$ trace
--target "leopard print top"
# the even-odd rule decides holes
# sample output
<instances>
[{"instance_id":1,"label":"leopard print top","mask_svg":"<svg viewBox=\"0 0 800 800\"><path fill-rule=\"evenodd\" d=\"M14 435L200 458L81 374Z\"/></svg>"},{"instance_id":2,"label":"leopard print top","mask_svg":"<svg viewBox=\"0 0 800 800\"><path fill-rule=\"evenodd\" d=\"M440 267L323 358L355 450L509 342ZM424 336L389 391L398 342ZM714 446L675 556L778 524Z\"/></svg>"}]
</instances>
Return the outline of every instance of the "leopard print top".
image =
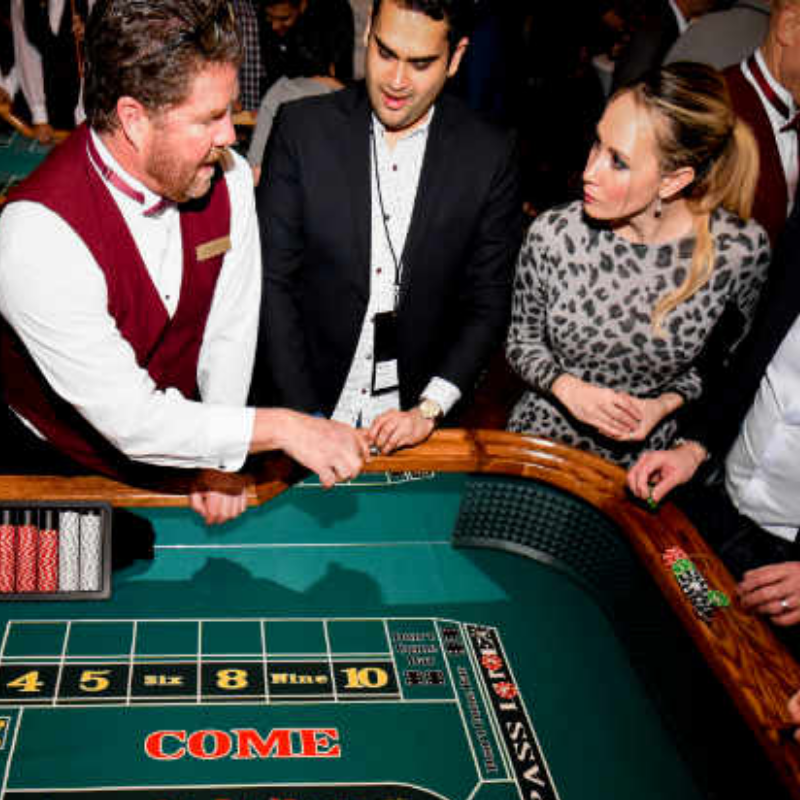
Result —
<instances>
[{"instance_id":1,"label":"leopard print top","mask_svg":"<svg viewBox=\"0 0 800 800\"><path fill-rule=\"evenodd\" d=\"M641 450L668 447L677 432L675 418L667 417L651 433L645 442L618 443L572 417L549 391L554 379L567 372L585 381L642 397L655 397L672 390L688 401L699 397L703 382L696 363L724 310L734 305L741 316L737 339L724 344L729 354L750 326L770 260L767 233L754 221L745 222L721 208L711 215L711 230L715 240L716 258L713 277L705 286L669 313L663 322L664 338L653 335L651 313L657 301L684 281L695 245L693 237L655 245L636 244L591 221L582 214L582 204L577 202L545 212L531 225L518 259L511 321L506 348L508 362L529 386L511 413L508 429L544 436L602 455L617 463L630 466Z\"/></svg>"}]
</instances>

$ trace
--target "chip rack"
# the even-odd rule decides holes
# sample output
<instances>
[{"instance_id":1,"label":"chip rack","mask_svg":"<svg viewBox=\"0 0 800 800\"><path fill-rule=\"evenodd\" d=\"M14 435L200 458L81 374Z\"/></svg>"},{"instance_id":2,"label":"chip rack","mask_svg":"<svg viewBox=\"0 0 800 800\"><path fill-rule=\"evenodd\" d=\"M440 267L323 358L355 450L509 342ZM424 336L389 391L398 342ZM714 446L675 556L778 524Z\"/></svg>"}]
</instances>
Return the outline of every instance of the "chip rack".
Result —
<instances>
[{"instance_id":1,"label":"chip rack","mask_svg":"<svg viewBox=\"0 0 800 800\"><path fill-rule=\"evenodd\" d=\"M111 548L112 508L110 504L91 501L5 501L0 504L0 601L68 601L108 599L111 595ZM78 514L77 523L87 522L87 538L91 534L91 563L84 560L80 545L80 529L74 534L73 545L78 547L77 559L77 588L61 589L60 569L56 576L59 588L42 592L37 580L31 583L29 575L23 583L24 589L20 591L20 577L16 570L16 560L20 554L21 536L33 537L24 541L26 547L33 546L38 549L34 562L39 577L41 573L41 533L44 520L61 520L64 513ZM59 553L58 568L62 566L60 558L64 541L60 535L56 545ZM5 539L8 525L14 526L10 541ZM9 558L14 559L11 570L12 581L9 585ZM84 581L84 589L80 582L91 572L91 580ZM87 582L92 588L86 588ZM7 589L13 583L13 589Z\"/></svg>"}]
</instances>

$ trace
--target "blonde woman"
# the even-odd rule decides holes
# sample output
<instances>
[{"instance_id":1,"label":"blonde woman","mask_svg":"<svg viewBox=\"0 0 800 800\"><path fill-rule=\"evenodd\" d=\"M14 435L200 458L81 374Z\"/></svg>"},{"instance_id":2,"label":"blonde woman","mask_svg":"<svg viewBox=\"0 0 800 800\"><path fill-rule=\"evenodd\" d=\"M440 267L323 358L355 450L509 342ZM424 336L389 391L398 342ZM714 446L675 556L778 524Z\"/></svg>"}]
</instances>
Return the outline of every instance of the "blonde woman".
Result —
<instances>
[{"instance_id":1,"label":"blonde woman","mask_svg":"<svg viewBox=\"0 0 800 800\"><path fill-rule=\"evenodd\" d=\"M508 421L511 430L541 435L593 451L623 465L631 464L641 449L668 447L676 433L675 412L702 392L704 382L698 365L713 340L716 360L725 360L749 328L768 265L770 251L765 231L749 218L758 171L758 152L751 131L732 111L723 79L715 69L700 64L678 63L657 70L613 95L598 125L597 136L584 170L584 199L542 214L531 226L518 260L511 324L506 349L508 361L529 386Z\"/></svg>"}]
</instances>

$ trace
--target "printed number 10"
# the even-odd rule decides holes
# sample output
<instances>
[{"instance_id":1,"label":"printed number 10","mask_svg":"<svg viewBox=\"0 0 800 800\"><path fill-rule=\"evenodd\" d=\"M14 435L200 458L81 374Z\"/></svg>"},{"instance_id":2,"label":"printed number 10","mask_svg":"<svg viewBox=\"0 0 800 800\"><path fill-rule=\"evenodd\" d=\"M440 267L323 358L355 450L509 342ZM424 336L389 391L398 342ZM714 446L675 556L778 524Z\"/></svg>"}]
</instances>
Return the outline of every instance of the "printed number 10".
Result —
<instances>
[{"instance_id":1,"label":"printed number 10","mask_svg":"<svg viewBox=\"0 0 800 800\"><path fill-rule=\"evenodd\" d=\"M387 673L384 669L376 667L371 667L357 668L354 667L341 670L345 674L347 681L344 688L351 689L376 689L384 687L388 682L388 677Z\"/></svg>"}]
</instances>

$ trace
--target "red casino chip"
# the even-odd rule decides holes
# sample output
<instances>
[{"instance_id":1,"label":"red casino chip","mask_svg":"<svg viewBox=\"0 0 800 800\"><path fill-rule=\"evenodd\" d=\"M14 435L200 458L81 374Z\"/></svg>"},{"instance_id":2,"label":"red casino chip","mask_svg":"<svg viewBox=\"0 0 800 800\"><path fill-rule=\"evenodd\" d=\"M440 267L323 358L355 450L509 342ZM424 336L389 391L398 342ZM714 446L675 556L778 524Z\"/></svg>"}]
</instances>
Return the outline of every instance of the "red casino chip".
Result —
<instances>
[{"instance_id":1,"label":"red casino chip","mask_svg":"<svg viewBox=\"0 0 800 800\"><path fill-rule=\"evenodd\" d=\"M38 570L38 590L42 592L58 592L58 550L59 544L57 530L44 529L39 532L39 547L37 564Z\"/></svg>"},{"instance_id":2,"label":"red casino chip","mask_svg":"<svg viewBox=\"0 0 800 800\"><path fill-rule=\"evenodd\" d=\"M24 524L18 528L17 588L17 592L35 592L37 588L38 571L37 566L38 538L38 528L32 524Z\"/></svg>"},{"instance_id":3,"label":"red casino chip","mask_svg":"<svg viewBox=\"0 0 800 800\"><path fill-rule=\"evenodd\" d=\"M508 700L514 699L518 693L518 689L513 683L507 682L502 682L494 685L494 690L497 695L503 699Z\"/></svg>"},{"instance_id":4,"label":"red casino chip","mask_svg":"<svg viewBox=\"0 0 800 800\"><path fill-rule=\"evenodd\" d=\"M481 657L481 665L486 669L493 672L500 670L503 666L503 660L498 654L488 654Z\"/></svg>"},{"instance_id":5,"label":"red casino chip","mask_svg":"<svg viewBox=\"0 0 800 800\"><path fill-rule=\"evenodd\" d=\"M6 522L0 526L0 593L13 593L15 590L16 578L16 526Z\"/></svg>"},{"instance_id":6,"label":"red casino chip","mask_svg":"<svg viewBox=\"0 0 800 800\"><path fill-rule=\"evenodd\" d=\"M688 559L688 557L683 549L674 545L673 547L667 548L662 554L662 560L664 561L665 565L670 567L679 560Z\"/></svg>"}]
</instances>

